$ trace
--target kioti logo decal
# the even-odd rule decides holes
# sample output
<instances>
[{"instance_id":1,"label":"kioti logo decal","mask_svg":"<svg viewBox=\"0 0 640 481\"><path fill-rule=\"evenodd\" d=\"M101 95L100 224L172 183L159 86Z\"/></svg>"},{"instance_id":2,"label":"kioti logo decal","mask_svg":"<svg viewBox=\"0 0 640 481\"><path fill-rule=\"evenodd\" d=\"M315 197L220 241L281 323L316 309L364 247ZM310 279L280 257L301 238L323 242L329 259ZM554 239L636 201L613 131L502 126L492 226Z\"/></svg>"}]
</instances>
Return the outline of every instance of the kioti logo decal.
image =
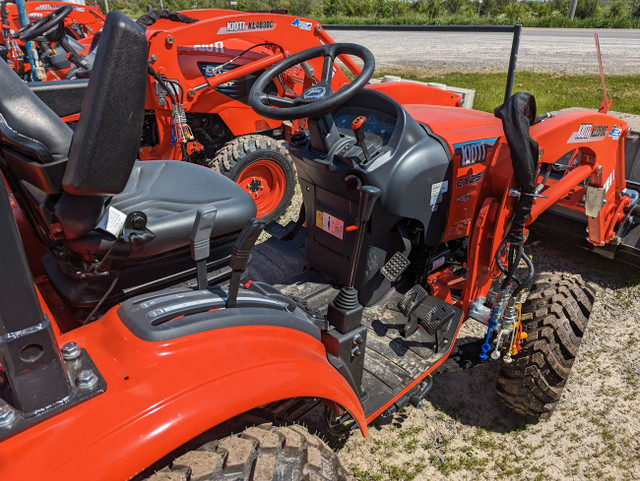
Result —
<instances>
[{"instance_id":1,"label":"kioti logo decal","mask_svg":"<svg viewBox=\"0 0 640 481\"><path fill-rule=\"evenodd\" d=\"M327 94L327 89L323 86L316 86L308 89L303 93L302 98L306 100L315 100L323 98Z\"/></svg>"},{"instance_id":2,"label":"kioti logo decal","mask_svg":"<svg viewBox=\"0 0 640 481\"><path fill-rule=\"evenodd\" d=\"M224 34L248 31L264 31L273 30L276 25L272 20L266 20L262 21L252 21L248 22L244 21L228 21L225 27L220 28L217 34Z\"/></svg>"},{"instance_id":3,"label":"kioti logo decal","mask_svg":"<svg viewBox=\"0 0 640 481\"><path fill-rule=\"evenodd\" d=\"M609 127L605 125L581 124L577 132L573 133L568 140L567 143L579 143L601 141L606 137Z\"/></svg>"},{"instance_id":4,"label":"kioti logo decal","mask_svg":"<svg viewBox=\"0 0 640 481\"><path fill-rule=\"evenodd\" d=\"M497 138L493 138L489 139L484 139L478 140L455 144L453 145L454 151L454 155L460 157L460 167L467 167L475 164L482 163L486 161L489 149L495 145Z\"/></svg>"}]
</instances>

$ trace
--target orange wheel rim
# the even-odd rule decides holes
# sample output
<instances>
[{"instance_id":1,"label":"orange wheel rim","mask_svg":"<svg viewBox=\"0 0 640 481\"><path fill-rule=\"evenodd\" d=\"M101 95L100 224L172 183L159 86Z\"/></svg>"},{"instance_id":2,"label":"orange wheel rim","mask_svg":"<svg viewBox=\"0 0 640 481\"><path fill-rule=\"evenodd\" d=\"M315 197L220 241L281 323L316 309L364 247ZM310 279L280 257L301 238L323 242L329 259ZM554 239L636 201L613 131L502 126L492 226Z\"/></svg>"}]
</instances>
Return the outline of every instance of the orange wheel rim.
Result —
<instances>
[{"instance_id":1,"label":"orange wheel rim","mask_svg":"<svg viewBox=\"0 0 640 481\"><path fill-rule=\"evenodd\" d=\"M240 174L236 182L247 192L249 193L256 203L258 217L263 217L273 212L278 206L283 198L286 187L286 177L282 168L274 161L265 159L261 159L247 166Z\"/></svg>"}]
</instances>

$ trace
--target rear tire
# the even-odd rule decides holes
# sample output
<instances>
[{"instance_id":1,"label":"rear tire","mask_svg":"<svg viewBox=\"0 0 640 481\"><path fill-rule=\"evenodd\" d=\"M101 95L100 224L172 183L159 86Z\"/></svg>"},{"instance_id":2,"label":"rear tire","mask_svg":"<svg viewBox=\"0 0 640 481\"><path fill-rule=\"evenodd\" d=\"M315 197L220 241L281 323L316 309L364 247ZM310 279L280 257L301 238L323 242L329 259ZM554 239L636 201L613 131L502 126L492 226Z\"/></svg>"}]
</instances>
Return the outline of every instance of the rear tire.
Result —
<instances>
[{"instance_id":1,"label":"rear tire","mask_svg":"<svg viewBox=\"0 0 640 481\"><path fill-rule=\"evenodd\" d=\"M269 221L277 219L284 213L290 202L295 190L296 177L294 167L291 158L280 142L263 135L253 134L235 138L224 145L207 165L233 180L249 193L256 203L258 212L256 217Z\"/></svg>"},{"instance_id":2,"label":"rear tire","mask_svg":"<svg viewBox=\"0 0 640 481\"><path fill-rule=\"evenodd\" d=\"M522 326L528 337L522 341L522 350L514 357L512 363L503 363L497 384L497 394L508 407L521 414L538 418L548 418L556 406L570 373L586 328L595 297L595 290L580 279L567 274L543 274L536 280L522 309Z\"/></svg>"},{"instance_id":3,"label":"rear tire","mask_svg":"<svg viewBox=\"0 0 640 481\"><path fill-rule=\"evenodd\" d=\"M246 428L242 433L204 444L196 450L189 451L173 460L170 465L152 475L145 481L237 481L290 481L297 480L320 481L340 481L349 479L336 454L321 440L307 431L304 427L297 425L275 427L267 424Z\"/></svg>"}]
</instances>

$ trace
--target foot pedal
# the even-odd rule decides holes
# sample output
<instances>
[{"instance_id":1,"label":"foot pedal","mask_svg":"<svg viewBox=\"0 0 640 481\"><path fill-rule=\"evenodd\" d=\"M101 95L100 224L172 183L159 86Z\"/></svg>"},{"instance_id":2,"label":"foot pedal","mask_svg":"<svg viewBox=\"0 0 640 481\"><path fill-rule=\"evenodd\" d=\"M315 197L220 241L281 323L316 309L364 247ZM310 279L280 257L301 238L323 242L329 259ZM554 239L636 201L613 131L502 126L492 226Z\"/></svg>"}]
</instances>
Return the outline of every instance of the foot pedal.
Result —
<instances>
[{"instance_id":1,"label":"foot pedal","mask_svg":"<svg viewBox=\"0 0 640 481\"><path fill-rule=\"evenodd\" d=\"M304 223L305 219L305 215L304 206L302 206L297 221L289 221L286 226L281 225L278 221L275 220L271 221L266 225L264 230L270 235L279 240L283 240L287 241L293 239L297 234Z\"/></svg>"},{"instance_id":2,"label":"foot pedal","mask_svg":"<svg viewBox=\"0 0 640 481\"><path fill-rule=\"evenodd\" d=\"M409 259L400 252L398 250L391 258L381 269L382 275L391 282L395 282L398 278L407 268L410 264Z\"/></svg>"},{"instance_id":3,"label":"foot pedal","mask_svg":"<svg viewBox=\"0 0 640 481\"><path fill-rule=\"evenodd\" d=\"M428 295L425 289L421 285L417 284L411 288L398 303L398 307L402 314L408 317L411 313Z\"/></svg>"},{"instance_id":4,"label":"foot pedal","mask_svg":"<svg viewBox=\"0 0 640 481\"><path fill-rule=\"evenodd\" d=\"M443 327L445 323L452 319L455 314L454 308L442 300L435 298L439 301L436 305L431 305L423 304L420 308L415 311L415 315L421 318L421 323L430 335L434 335Z\"/></svg>"}]
</instances>

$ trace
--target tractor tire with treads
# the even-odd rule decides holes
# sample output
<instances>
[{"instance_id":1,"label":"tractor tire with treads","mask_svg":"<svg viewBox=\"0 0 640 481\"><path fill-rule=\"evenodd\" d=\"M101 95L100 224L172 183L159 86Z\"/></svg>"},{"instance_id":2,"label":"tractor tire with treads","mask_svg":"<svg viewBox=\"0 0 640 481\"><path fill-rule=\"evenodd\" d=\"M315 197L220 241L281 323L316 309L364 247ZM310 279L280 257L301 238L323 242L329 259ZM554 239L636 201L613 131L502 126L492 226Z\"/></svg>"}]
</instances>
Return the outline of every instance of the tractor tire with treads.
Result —
<instances>
[{"instance_id":1,"label":"tractor tire with treads","mask_svg":"<svg viewBox=\"0 0 640 481\"><path fill-rule=\"evenodd\" d=\"M268 222L278 218L284 213L290 202L295 190L296 176L294 167L290 156L281 143L267 136L255 134L235 138L224 145L208 165L233 180L249 193L256 203L257 207L257 217L264 219Z\"/></svg>"},{"instance_id":2,"label":"tractor tire with treads","mask_svg":"<svg viewBox=\"0 0 640 481\"><path fill-rule=\"evenodd\" d=\"M514 356L512 362L503 364L497 381L497 394L508 407L521 414L538 418L548 418L556 406L570 373L586 328L595 297L595 290L579 279L568 274L542 274L534 283L529 295L522 308L522 326L528 337L522 341L522 350Z\"/></svg>"},{"instance_id":3,"label":"tractor tire with treads","mask_svg":"<svg viewBox=\"0 0 640 481\"><path fill-rule=\"evenodd\" d=\"M281 426L277 427L268 424L246 428L242 433L204 444L196 450L189 451L173 460L170 465L152 475L146 481L301 481L340 481L348 479L348 475L334 452L321 440L300 425Z\"/></svg>"}]
</instances>

